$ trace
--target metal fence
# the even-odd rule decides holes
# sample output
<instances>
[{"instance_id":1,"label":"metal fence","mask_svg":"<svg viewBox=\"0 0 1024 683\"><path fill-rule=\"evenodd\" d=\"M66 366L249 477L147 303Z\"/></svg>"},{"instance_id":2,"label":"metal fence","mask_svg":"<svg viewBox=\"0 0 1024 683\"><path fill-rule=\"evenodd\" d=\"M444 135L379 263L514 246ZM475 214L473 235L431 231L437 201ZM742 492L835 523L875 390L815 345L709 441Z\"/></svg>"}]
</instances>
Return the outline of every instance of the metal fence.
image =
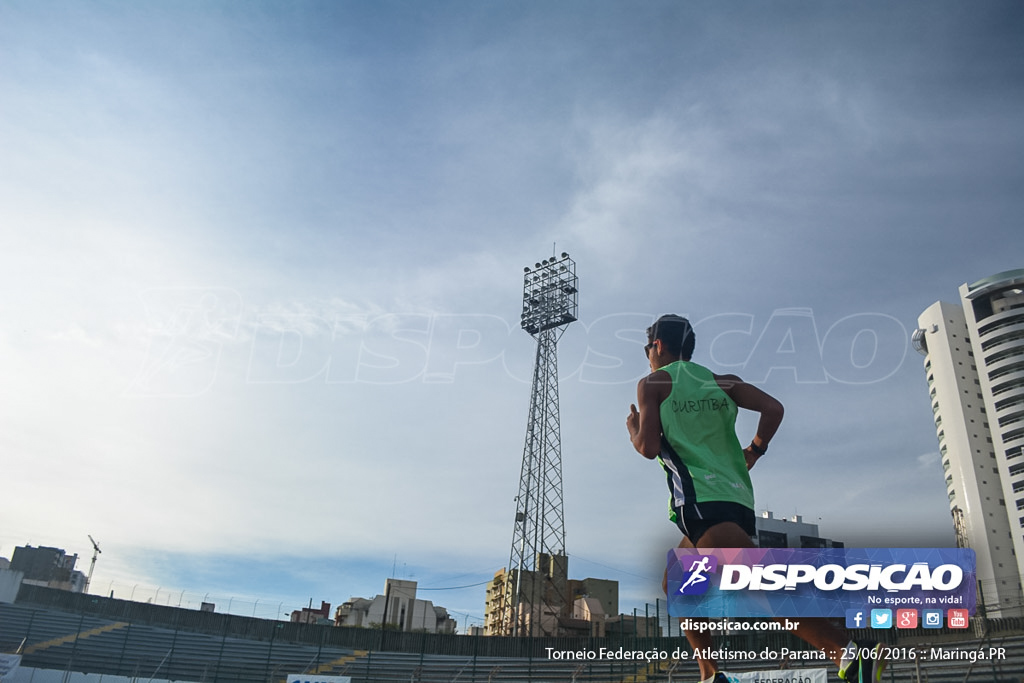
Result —
<instances>
[{"instance_id":1,"label":"metal fence","mask_svg":"<svg viewBox=\"0 0 1024 683\"><path fill-rule=\"evenodd\" d=\"M141 624L220 637L366 650L464 656L546 658L550 650L559 651L591 650L624 646L631 650L672 649L679 646L679 635L641 637L628 629L600 638L574 637L551 637L523 638L442 634L294 623L157 605L69 592L23 584L16 603L134 624ZM722 636L731 649L762 647L804 649L804 643L787 632L760 632Z\"/></svg>"},{"instance_id":2,"label":"metal fence","mask_svg":"<svg viewBox=\"0 0 1024 683\"><path fill-rule=\"evenodd\" d=\"M645 637L626 632L602 638L514 638L427 633L303 624L142 603L23 585L14 605L0 605L0 651L23 647L26 666L69 671L88 671L122 675L225 683L247 681L281 681L287 673L315 672L362 673L360 681L417 680L455 680L428 677L443 671L457 671L459 683L480 680L569 680L584 681L665 680L665 668L637 662L585 666L559 660L552 653L591 652L621 648L628 651L672 651L686 644L679 634ZM1022 681L1013 672L1024 669L1024 619L975 619L970 630L943 629L853 632L854 638L869 637L908 647L947 643L953 648L997 645L1007 648L1008 660L979 662L970 666L962 662L905 662L891 668L891 681L950 680ZM808 650L807 645L787 632L750 631L715 637L716 647L734 651ZM661 618L660 604L636 616ZM384 678L389 667L397 673L405 678ZM761 662L762 668L779 668L780 662ZM514 670L526 671L525 678L510 678ZM499 668L505 678L491 678ZM532 678L543 670L545 678Z\"/></svg>"}]
</instances>

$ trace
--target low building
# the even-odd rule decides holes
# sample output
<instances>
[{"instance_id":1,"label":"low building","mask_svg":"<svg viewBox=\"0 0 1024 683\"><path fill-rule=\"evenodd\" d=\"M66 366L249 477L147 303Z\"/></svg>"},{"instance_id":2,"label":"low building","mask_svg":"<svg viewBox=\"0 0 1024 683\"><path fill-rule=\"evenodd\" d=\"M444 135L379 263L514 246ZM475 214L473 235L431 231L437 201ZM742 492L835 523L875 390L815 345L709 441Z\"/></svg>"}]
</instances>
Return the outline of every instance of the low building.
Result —
<instances>
[{"instance_id":1,"label":"low building","mask_svg":"<svg viewBox=\"0 0 1024 683\"><path fill-rule=\"evenodd\" d=\"M402 631L440 633L456 633L456 621L450 617L445 608L433 605L431 601L416 599L417 582L388 578L386 582L384 595L378 595L371 599L354 597L340 605L335 612L334 622L335 626L346 626L393 629Z\"/></svg>"},{"instance_id":2,"label":"low building","mask_svg":"<svg viewBox=\"0 0 1024 683\"><path fill-rule=\"evenodd\" d=\"M553 636L565 635L565 629L560 628L560 622L571 618L572 602L567 571L568 558L564 555L550 555L541 553L537 555L536 565L538 570L501 569L496 573L486 589L485 618L485 634L490 635L512 635Z\"/></svg>"},{"instance_id":3,"label":"low building","mask_svg":"<svg viewBox=\"0 0 1024 683\"><path fill-rule=\"evenodd\" d=\"M24 576L23 583L76 592L84 592L86 583L86 575L74 569L78 559L78 554L68 556L63 549L48 547L33 547L29 545L16 547L10 561L10 570L21 572Z\"/></svg>"},{"instance_id":4,"label":"low building","mask_svg":"<svg viewBox=\"0 0 1024 683\"><path fill-rule=\"evenodd\" d=\"M311 606L293 611L290 616L290 622L294 623L311 624L331 624L330 603L322 602L320 608L315 609Z\"/></svg>"},{"instance_id":5,"label":"low building","mask_svg":"<svg viewBox=\"0 0 1024 683\"><path fill-rule=\"evenodd\" d=\"M618 590L619 586L618 582L613 580L599 579L590 577L580 580L572 579L568 580L567 584L573 603L580 598L586 598L598 601L603 612L609 615L616 615L619 610Z\"/></svg>"},{"instance_id":6,"label":"low building","mask_svg":"<svg viewBox=\"0 0 1024 683\"><path fill-rule=\"evenodd\" d=\"M804 522L802 515L794 515L789 518L778 518L770 511L765 511L755 519L758 546L764 548L772 547L779 548L844 548L844 543L828 539L820 536L818 525Z\"/></svg>"},{"instance_id":7,"label":"low building","mask_svg":"<svg viewBox=\"0 0 1024 683\"><path fill-rule=\"evenodd\" d=\"M660 637L664 634L656 616L637 616L625 614L621 614L606 620L604 627L606 636L627 637Z\"/></svg>"},{"instance_id":8,"label":"low building","mask_svg":"<svg viewBox=\"0 0 1024 683\"><path fill-rule=\"evenodd\" d=\"M567 579L568 557L539 555L537 565L548 571L523 571L502 569L495 573L486 590L484 635L521 635L561 637L577 636L590 637L604 635L604 622L610 617L614 620L619 608L617 581L595 578ZM512 597L517 590L521 597L517 612L512 612Z\"/></svg>"},{"instance_id":9,"label":"low building","mask_svg":"<svg viewBox=\"0 0 1024 683\"><path fill-rule=\"evenodd\" d=\"M588 624L588 632L584 634L588 637L604 637L606 633L606 623L608 619L608 615L598 598L584 597L574 599L572 619Z\"/></svg>"}]
</instances>

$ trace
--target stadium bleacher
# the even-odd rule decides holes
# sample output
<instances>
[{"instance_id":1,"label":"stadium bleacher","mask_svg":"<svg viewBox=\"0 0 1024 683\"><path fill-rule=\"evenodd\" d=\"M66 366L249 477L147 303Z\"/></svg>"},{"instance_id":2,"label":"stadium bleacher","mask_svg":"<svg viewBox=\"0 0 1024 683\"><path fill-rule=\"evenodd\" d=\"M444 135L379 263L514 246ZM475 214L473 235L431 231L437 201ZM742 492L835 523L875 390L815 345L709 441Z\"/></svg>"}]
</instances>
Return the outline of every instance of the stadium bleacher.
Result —
<instances>
[{"instance_id":1,"label":"stadium bleacher","mask_svg":"<svg viewBox=\"0 0 1024 683\"><path fill-rule=\"evenodd\" d=\"M534 682L623 683L693 681L697 672L694 662L652 662L558 659L545 656L546 647L558 650L591 650L604 646L670 650L680 646L680 638L644 638L612 643L598 639L537 639L527 642L499 638L387 632L294 624L226 615L197 615L195 610L164 608L88 596L58 595L41 590L28 591L13 604L0 604L0 651L20 648L23 666L43 670L85 672L142 679L224 683L284 682L289 674L348 676L353 683L499 683ZM973 681L1024 683L1024 622L981 621L978 629L956 633L919 631L887 635L904 650L912 649L918 656L893 662L885 680L912 683L947 683ZM778 670L779 662L747 661L729 662L729 672ZM746 635L721 639L724 647L747 649L757 642ZM971 651L991 652L989 648L1002 648L1003 658L972 659ZM771 648L787 643L802 650L802 643L784 640L789 634L779 634L770 641ZM823 664L798 662L793 665L820 668ZM938 652L949 656L936 660Z\"/></svg>"}]
</instances>

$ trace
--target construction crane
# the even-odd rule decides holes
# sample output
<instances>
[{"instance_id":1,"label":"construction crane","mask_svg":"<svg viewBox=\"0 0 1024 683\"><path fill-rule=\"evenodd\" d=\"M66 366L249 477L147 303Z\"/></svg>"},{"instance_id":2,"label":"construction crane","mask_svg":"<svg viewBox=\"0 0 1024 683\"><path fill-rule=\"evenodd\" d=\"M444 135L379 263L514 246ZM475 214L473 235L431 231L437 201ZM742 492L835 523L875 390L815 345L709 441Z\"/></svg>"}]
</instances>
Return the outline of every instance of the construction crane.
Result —
<instances>
[{"instance_id":1,"label":"construction crane","mask_svg":"<svg viewBox=\"0 0 1024 683\"><path fill-rule=\"evenodd\" d=\"M88 537L93 546L94 550L88 575L87 576L85 584L84 592L88 593L98 555L101 551L96 541L89 534Z\"/></svg>"}]
</instances>

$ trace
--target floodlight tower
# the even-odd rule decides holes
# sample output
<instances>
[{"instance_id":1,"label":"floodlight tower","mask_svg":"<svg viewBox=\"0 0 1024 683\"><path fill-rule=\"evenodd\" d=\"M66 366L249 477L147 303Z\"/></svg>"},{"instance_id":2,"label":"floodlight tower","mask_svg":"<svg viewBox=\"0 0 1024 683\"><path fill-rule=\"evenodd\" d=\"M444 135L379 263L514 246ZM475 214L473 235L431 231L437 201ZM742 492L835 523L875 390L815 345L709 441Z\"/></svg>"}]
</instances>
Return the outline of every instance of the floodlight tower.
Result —
<instances>
[{"instance_id":1,"label":"floodlight tower","mask_svg":"<svg viewBox=\"0 0 1024 683\"><path fill-rule=\"evenodd\" d=\"M505 597L504 628L509 635L555 635L553 625L566 602L564 582L566 567L557 365L557 342L569 324L578 318L578 282L573 261L564 251L559 258L552 258L525 269L521 325L537 342L529 416L522 465Z\"/></svg>"}]
</instances>

